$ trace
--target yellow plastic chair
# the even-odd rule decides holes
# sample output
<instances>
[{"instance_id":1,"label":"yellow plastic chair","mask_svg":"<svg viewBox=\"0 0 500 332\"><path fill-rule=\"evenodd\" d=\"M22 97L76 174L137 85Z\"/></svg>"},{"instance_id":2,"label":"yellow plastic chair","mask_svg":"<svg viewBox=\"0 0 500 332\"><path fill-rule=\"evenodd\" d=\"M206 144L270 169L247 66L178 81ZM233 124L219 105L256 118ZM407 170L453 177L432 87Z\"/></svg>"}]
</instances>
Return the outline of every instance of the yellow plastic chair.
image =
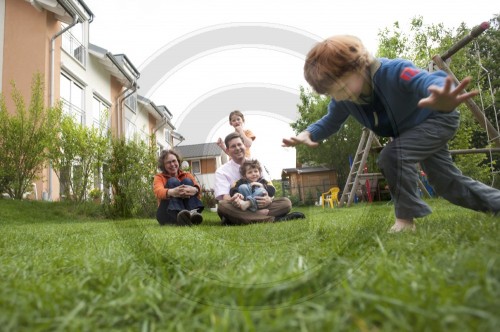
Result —
<instances>
[{"instance_id":1,"label":"yellow plastic chair","mask_svg":"<svg viewBox=\"0 0 500 332\"><path fill-rule=\"evenodd\" d=\"M325 203L328 202L329 206L332 208L334 208L335 203L338 207L339 204L338 195L340 191L340 187L332 187L328 192L324 193L322 193L322 205L323 209L325 207Z\"/></svg>"}]
</instances>

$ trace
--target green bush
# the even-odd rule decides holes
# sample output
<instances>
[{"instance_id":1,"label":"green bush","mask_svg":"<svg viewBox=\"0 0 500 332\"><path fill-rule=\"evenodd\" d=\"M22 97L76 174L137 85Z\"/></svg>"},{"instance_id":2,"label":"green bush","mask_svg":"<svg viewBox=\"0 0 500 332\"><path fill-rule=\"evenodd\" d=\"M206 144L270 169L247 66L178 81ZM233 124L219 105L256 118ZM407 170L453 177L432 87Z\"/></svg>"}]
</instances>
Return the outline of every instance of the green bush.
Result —
<instances>
[{"instance_id":1,"label":"green bush","mask_svg":"<svg viewBox=\"0 0 500 332\"><path fill-rule=\"evenodd\" d=\"M289 198L292 204L292 206L299 206L303 205L301 201L299 196L297 195L291 195L287 198Z\"/></svg>"},{"instance_id":2,"label":"green bush","mask_svg":"<svg viewBox=\"0 0 500 332\"><path fill-rule=\"evenodd\" d=\"M273 180L272 181L273 185L275 188L276 192L274 197L278 198L279 197L283 197L282 179L275 179Z\"/></svg>"},{"instance_id":3,"label":"green bush","mask_svg":"<svg viewBox=\"0 0 500 332\"><path fill-rule=\"evenodd\" d=\"M113 138L111 145L111 152L106 162L108 166L104 175L105 182L110 184L111 192L107 190L104 199L105 210L108 217L113 218L140 217L151 217L155 215L157 204L156 199L152 190L152 182L156 169L156 155L154 145L141 141L130 140L130 141L120 138Z\"/></svg>"},{"instance_id":4,"label":"green bush","mask_svg":"<svg viewBox=\"0 0 500 332\"><path fill-rule=\"evenodd\" d=\"M201 200L205 208L213 208L216 206L217 202L217 201L214 194L214 190L212 189L207 189L203 188L202 191L202 193Z\"/></svg>"},{"instance_id":5,"label":"green bush","mask_svg":"<svg viewBox=\"0 0 500 332\"><path fill-rule=\"evenodd\" d=\"M61 194L67 199L79 203L85 201L88 197L89 190L94 186L98 185L92 181L94 175L96 170L100 170L104 156L109 149L109 139L108 134L105 128L89 127L77 122L69 115L65 115L62 119L57 142L50 151L50 157L53 168L59 178L61 189Z\"/></svg>"},{"instance_id":6,"label":"green bush","mask_svg":"<svg viewBox=\"0 0 500 332\"><path fill-rule=\"evenodd\" d=\"M307 206L311 206L315 204L316 200L315 195L314 196L311 190L309 190L308 192L307 190L306 196L304 201L304 205Z\"/></svg>"},{"instance_id":7,"label":"green bush","mask_svg":"<svg viewBox=\"0 0 500 332\"><path fill-rule=\"evenodd\" d=\"M61 116L61 106L46 107L44 99L44 84L42 75L38 73L33 76L31 91L31 99L28 106L24 97L12 81L12 97L15 107L15 111L9 113L5 103L4 96L0 94L0 188L2 193L7 192L12 198L22 199L24 194L31 189L32 183L38 179L41 172L48 163L48 152L56 142L58 124Z\"/></svg>"}]
</instances>

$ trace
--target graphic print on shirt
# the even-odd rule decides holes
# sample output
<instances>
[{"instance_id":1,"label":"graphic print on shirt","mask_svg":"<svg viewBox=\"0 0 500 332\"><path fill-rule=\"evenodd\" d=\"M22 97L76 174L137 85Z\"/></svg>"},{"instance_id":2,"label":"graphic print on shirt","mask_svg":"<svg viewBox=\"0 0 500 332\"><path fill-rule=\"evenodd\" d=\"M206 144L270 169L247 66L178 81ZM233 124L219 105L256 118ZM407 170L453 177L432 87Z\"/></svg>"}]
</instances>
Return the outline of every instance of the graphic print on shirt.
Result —
<instances>
[{"instance_id":1,"label":"graphic print on shirt","mask_svg":"<svg viewBox=\"0 0 500 332\"><path fill-rule=\"evenodd\" d=\"M400 78L406 81L409 81L420 72L420 71L414 68L406 67L402 72L400 76Z\"/></svg>"}]
</instances>

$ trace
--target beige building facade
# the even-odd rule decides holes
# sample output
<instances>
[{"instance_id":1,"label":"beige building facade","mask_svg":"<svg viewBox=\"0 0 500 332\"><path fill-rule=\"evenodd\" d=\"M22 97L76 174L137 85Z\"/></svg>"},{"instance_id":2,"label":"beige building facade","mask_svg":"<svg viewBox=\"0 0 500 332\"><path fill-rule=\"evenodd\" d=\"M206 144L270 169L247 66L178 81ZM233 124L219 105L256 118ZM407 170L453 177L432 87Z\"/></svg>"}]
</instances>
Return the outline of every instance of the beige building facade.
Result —
<instances>
[{"instance_id":1,"label":"beige building facade","mask_svg":"<svg viewBox=\"0 0 500 332\"><path fill-rule=\"evenodd\" d=\"M137 81L140 76L140 72L125 54L115 54L100 46L91 44L91 24L95 15L83 0L0 0L0 88L6 102L7 109L12 112L16 109L11 97L13 82L26 101L30 101L32 79L37 72L43 75L45 85L44 98L47 106L54 106L58 101L62 103L64 112L73 116L76 122L86 126L98 125L103 113L109 114L107 125L114 136L129 139L148 139L151 134L156 134L158 150L174 146L174 137L183 137L175 132L170 111L164 106L158 106L152 101L140 96ZM35 183L33 196L37 199L60 200L60 188L58 178L50 166L39 175L40 179Z\"/></svg>"}]
</instances>

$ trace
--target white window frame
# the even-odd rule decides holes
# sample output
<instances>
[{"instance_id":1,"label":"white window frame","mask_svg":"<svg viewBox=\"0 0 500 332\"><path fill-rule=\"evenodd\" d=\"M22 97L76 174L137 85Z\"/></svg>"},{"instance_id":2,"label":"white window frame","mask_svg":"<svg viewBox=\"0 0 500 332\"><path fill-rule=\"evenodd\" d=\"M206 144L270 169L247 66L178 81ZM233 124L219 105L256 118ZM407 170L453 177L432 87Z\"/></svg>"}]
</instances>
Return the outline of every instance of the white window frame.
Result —
<instances>
[{"instance_id":1,"label":"white window frame","mask_svg":"<svg viewBox=\"0 0 500 332\"><path fill-rule=\"evenodd\" d=\"M132 141L136 139L137 129L137 127L135 123L133 123L130 119L126 119L126 130L125 134L127 141Z\"/></svg>"},{"instance_id":2,"label":"white window frame","mask_svg":"<svg viewBox=\"0 0 500 332\"><path fill-rule=\"evenodd\" d=\"M165 129L164 132L164 139L166 143L170 145L171 132L170 129Z\"/></svg>"},{"instance_id":3,"label":"white window frame","mask_svg":"<svg viewBox=\"0 0 500 332\"><path fill-rule=\"evenodd\" d=\"M81 159L77 156L76 159L72 161L70 168L69 166L69 171L68 169L64 169L65 172L69 173L64 175L70 176L68 180L74 184L75 172L75 168L82 167L81 163ZM63 182L60 182L59 185L60 192L60 196L64 195L65 188ZM70 186L68 189L69 195L73 195L74 192L72 187ZM64 197L67 199L70 197Z\"/></svg>"},{"instance_id":4,"label":"white window frame","mask_svg":"<svg viewBox=\"0 0 500 332\"><path fill-rule=\"evenodd\" d=\"M199 160L194 160L192 161L191 162L191 172L194 174L201 174L201 161ZM196 165L198 166L195 166Z\"/></svg>"},{"instance_id":5,"label":"white window frame","mask_svg":"<svg viewBox=\"0 0 500 332\"><path fill-rule=\"evenodd\" d=\"M61 72L60 77L60 98L62 102L63 110L64 113L73 117L77 123L81 124L85 124L85 90L84 85L80 83L67 73ZM69 82L69 91L63 91L65 79ZM80 95L79 98L80 105L75 104L78 100L78 94ZM69 96L66 94L69 93Z\"/></svg>"},{"instance_id":6,"label":"white window frame","mask_svg":"<svg viewBox=\"0 0 500 332\"><path fill-rule=\"evenodd\" d=\"M111 107L107 102L103 101L100 97L95 94L94 93L93 100L92 109L93 125L99 128L103 125L103 129L107 131L110 127L110 113L109 111ZM102 121L106 111L107 111L107 118L104 123L100 122Z\"/></svg>"}]
</instances>

